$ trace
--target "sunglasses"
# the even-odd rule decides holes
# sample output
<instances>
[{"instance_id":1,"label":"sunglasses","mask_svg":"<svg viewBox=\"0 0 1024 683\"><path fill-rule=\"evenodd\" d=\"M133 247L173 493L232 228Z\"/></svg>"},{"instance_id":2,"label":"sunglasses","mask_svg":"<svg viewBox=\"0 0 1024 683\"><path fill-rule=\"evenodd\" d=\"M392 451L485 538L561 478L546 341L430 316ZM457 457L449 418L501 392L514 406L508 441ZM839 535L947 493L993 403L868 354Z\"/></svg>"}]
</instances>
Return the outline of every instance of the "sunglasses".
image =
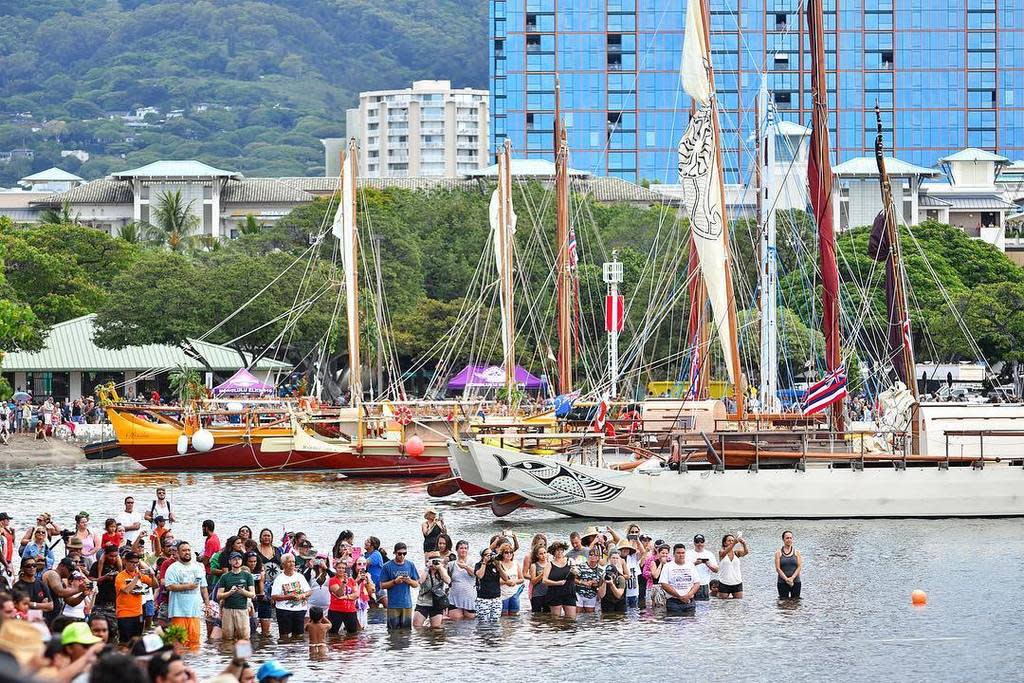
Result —
<instances>
[{"instance_id":1,"label":"sunglasses","mask_svg":"<svg viewBox=\"0 0 1024 683\"><path fill-rule=\"evenodd\" d=\"M408 552L404 551L400 551L395 553L396 556L406 556Z\"/></svg>"}]
</instances>

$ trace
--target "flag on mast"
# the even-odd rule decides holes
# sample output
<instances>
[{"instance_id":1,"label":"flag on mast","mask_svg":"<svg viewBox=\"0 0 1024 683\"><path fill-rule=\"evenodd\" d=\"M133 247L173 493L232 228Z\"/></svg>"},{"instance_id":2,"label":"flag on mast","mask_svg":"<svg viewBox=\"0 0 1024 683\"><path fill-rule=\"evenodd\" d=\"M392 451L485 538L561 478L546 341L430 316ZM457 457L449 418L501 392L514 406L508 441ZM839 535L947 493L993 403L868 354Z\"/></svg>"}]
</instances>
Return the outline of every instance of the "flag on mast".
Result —
<instances>
[{"instance_id":1,"label":"flag on mast","mask_svg":"<svg viewBox=\"0 0 1024 683\"><path fill-rule=\"evenodd\" d=\"M357 238L354 194L355 190L353 179L353 153L350 149L342 164L341 181L341 195L332 225L332 234L342 242L342 258L345 282L348 350L350 355L350 379L352 400L355 404L361 394L361 386L359 382L359 347L358 274L356 258Z\"/></svg>"},{"instance_id":2,"label":"flag on mast","mask_svg":"<svg viewBox=\"0 0 1024 683\"><path fill-rule=\"evenodd\" d=\"M847 395L847 379L844 367L839 366L824 378L807 389L803 402L802 409L804 415L811 415L822 411L838 401L844 399Z\"/></svg>"},{"instance_id":3,"label":"flag on mast","mask_svg":"<svg viewBox=\"0 0 1024 683\"><path fill-rule=\"evenodd\" d=\"M682 86L695 101L696 110L679 144L679 177L685 198L684 203L689 216L691 229L711 307L714 325L726 359L730 358L733 341L729 323L729 292L726 269L728 264L722 193L715 128L714 94L709 77L710 61L705 44L704 18L700 0L688 0L681 77ZM730 381L737 381L732 363L727 361L726 366Z\"/></svg>"}]
</instances>

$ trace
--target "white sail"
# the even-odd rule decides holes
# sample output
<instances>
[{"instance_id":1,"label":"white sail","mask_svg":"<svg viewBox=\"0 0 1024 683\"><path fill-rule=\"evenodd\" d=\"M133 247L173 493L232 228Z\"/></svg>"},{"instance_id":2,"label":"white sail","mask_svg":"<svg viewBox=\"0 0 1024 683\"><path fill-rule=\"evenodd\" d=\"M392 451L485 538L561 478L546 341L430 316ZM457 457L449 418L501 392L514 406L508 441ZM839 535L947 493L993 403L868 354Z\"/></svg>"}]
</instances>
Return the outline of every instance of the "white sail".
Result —
<instances>
[{"instance_id":1,"label":"white sail","mask_svg":"<svg viewBox=\"0 0 1024 683\"><path fill-rule=\"evenodd\" d=\"M332 226L332 234L341 241L345 282L347 322L348 332L347 337L350 362L350 392L352 404L357 404L361 396L359 341L358 280L358 271L356 257L357 242L356 217L355 213L352 153L350 152L346 157L342 165L341 182L341 197Z\"/></svg>"},{"instance_id":2,"label":"white sail","mask_svg":"<svg viewBox=\"0 0 1024 683\"><path fill-rule=\"evenodd\" d=\"M713 320L723 351L730 381L736 382L735 369L730 361L733 341L729 323L729 290L727 276L728 263L722 192L714 119L714 96L708 76L709 57L705 48L703 14L698 0L689 0L681 77L682 85L697 103L696 111L679 144L679 181L684 193L684 203L689 215L693 239L712 309Z\"/></svg>"},{"instance_id":3,"label":"white sail","mask_svg":"<svg viewBox=\"0 0 1024 683\"><path fill-rule=\"evenodd\" d=\"M688 2L681 69L681 78L684 89L689 95L700 103L704 103L710 100L712 93L708 72L710 64L708 55L704 46L704 39L705 33L703 11L699 0L691 0Z\"/></svg>"},{"instance_id":4,"label":"white sail","mask_svg":"<svg viewBox=\"0 0 1024 683\"><path fill-rule=\"evenodd\" d=\"M489 214L495 258L499 280L499 287L502 329L503 359L503 367L508 367L508 362L514 350L513 324L510 318L512 294L511 290L512 278L510 272L513 263L505 263L505 254L511 255L511 246L516 227L517 218L512 205L511 197L506 198L506 205L508 213L508 226L502 225L500 192L503 182L499 173L499 188L493 191L489 207ZM509 245L507 250L505 244Z\"/></svg>"}]
</instances>

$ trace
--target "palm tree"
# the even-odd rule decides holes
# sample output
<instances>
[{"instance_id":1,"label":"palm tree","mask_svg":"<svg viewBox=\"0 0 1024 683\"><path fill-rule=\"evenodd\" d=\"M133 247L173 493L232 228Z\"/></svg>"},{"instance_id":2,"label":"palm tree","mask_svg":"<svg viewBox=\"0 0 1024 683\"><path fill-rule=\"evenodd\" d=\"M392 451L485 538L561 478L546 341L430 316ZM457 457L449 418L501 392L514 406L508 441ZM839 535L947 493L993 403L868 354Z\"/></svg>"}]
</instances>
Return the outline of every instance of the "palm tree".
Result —
<instances>
[{"instance_id":1,"label":"palm tree","mask_svg":"<svg viewBox=\"0 0 1024 683\"><path fill-rule=\"evenodd\" d=\"M142 242L144 234L148 227L144 224L136 222L130 222L118 230L118 238L131 244L138 244Z\"/></svg>"},{"instance_id":2,"label":"palm tree","mask_svg":"<svg viewBox=\"0 0 1024 683\"><path fill-rule=\"evenodd\" d=\"M179 404L183 407L187 406L192 402L205 397L206 393L202 377L198 370L179 364L176 369L169 373L168 378L171 390L177 396Z\"/></svg>"},{"instance_id":3,"label":"palm tree","mask_svg":"<svg viewBox=\"0 0 1024 683\"><path fill-rule=\"evenodd\" d=\"M178 252L186 251L193 243L196 231L200 225L200 218L192 210L195 200L185 202L181 191L168 191L159 194L156 206L152 208L150 226L147 231L150 241L168 247L171 251Z\"/></svg>"},{"instance_id":4,"label":"palm tree","mask_svg":"<svg viewBox=\"0 0 1024 683\"><path fill-rule=\"evenodd\" d=\"M44 224L71 225L75 225L79 224L80 213L72 213L70 202L64 201L59 210L51 207L43 211L40 215L40 222Z\"/></svg>"},{"instance_id":5,"label":"palm tree","mask_svg":"<svg viewBox=\"0 0 1024 683\"><path fill-rule=\"evenodd\" d=\"M241 234L246 235L251 235L260 233L264 227L261 223L259 223L254 215L248 214L240 227Z\"/></svg>"}]
</instances>

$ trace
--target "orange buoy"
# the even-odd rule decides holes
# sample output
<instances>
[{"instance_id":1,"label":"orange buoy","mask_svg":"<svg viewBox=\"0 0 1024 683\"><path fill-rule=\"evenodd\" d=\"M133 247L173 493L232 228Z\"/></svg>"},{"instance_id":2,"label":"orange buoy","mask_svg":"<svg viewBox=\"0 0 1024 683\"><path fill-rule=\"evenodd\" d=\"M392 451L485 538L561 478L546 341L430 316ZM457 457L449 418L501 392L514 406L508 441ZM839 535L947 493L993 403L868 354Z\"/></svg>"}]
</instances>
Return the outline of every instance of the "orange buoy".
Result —
<instances>
[{"instance_id":1,"label":"orange buoy","mask_svg":"<svg viewBox=\"0 0 1024 683\"><path fill-rule=\"evenodd\" d=\"M915 589L911 595L912 604L916 606L922 606L927 604L927 596L926 592L920 589Z\"/></svg>"}]
</instances>

